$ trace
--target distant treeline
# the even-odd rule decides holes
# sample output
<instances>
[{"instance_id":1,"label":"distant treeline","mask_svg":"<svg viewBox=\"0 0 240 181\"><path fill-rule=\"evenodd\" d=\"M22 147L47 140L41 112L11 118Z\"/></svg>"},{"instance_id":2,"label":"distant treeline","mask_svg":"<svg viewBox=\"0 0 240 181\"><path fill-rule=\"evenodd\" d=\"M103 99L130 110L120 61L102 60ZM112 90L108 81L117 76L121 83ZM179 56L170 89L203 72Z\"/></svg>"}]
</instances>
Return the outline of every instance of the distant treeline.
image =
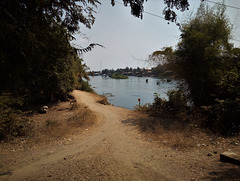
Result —
<instances>
[{"instance_id":1,"label":"distant treeline","mask_svg":"<svg viewBox=\"0 0 240 181\"><path fill-rule=\"evenodd\" d=\"M105 69L101 71L95 71L89 72L89 75L105 75L110 76L113 74L120 74L130 76L136 76L141 77L145 76L152 77L174 77L173 73L167 69L166 65L165 64L163 65L159 65L156 67L150 69L148 68L138 68L140 67L134 68L129 67L123 68L119 68L115 70L113 69Z\"/></svg>"}]
</instances>

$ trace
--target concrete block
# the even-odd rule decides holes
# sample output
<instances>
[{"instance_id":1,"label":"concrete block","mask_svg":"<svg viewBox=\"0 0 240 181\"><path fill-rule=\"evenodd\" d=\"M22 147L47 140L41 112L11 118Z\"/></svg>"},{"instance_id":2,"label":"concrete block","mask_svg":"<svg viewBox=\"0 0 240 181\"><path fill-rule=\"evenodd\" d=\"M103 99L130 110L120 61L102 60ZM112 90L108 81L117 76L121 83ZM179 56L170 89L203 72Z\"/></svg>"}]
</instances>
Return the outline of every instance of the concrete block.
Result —
<instances>
[{"instance_id":1,"label":"concrete block","mask_svg":"<svg viewBox=\"0 0 240 181\"><path fill-rule=\"evenodd\" d=\"M232 163L233 164L240 165L240 154L239 154L232 152L224 152L220 154L220 160L224 162Z\"/></svg>"}]
</instances>

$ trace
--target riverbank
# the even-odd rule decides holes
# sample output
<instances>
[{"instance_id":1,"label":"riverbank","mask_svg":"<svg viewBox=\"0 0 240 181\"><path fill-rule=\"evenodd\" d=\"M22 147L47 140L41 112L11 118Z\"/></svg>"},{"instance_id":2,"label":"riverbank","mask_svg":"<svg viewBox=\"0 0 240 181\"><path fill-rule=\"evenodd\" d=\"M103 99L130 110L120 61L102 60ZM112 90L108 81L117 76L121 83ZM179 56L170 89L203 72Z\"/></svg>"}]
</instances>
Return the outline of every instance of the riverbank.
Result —
<instances>
[{"instance_id":1,"label":"riverbank","mask_svg":"<svg viewBox=\"0 0 240 181\"><path fill-rule=\"evenodd\" d=\"M144 114L134 111L109 105L105 105L97 103L103 98L96 95L80 91L74 91L73 94L79 107L75 109L71 109L72 105L68 102L59 104L50 108L48 114L35 114L32 122L45 124L50 117L57 122L69 122L68 118L72 118L73 111L83 111L78 118L71 120L80 123L85 119L84 125L74 124L70 127L63 124L52 124L50 129L43 132L41 136L45 136L44 139L37 138L33 139L29 138L24 138L18 139L11 143L6 143L2 142L0 145L1 152L0 159L0 179L5 180L117 180L227 180L238 180L240 177L239 167L231 164L220 162L219 157L220 153L229 149L236 152L239 148L239 137L234 137L226 138L213 135L192 125L187 129L175 124L171 126L164 125L164 122L160 122L155 132L145 129L144 125L151 118ZM68 134L64 134L66 128L71 130ZM55 133L54 128L57 128Z\"/></svg>"}]
</instances>

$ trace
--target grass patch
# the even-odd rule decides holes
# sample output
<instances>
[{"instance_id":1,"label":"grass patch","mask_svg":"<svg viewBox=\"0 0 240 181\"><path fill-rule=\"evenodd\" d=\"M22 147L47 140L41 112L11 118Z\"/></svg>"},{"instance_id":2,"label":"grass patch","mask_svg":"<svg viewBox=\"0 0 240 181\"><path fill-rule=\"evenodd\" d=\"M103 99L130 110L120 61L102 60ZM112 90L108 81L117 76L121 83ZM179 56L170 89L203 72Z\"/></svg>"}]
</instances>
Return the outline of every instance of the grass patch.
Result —
<instances>
[{"instance_id":1,"label":"grass patch","mask_svg":"<svg viewBox=\"0 0 240 181\"><path fill-rule=\"evenodd\" d=\"M47 127L53 127L59 125L59 121L58 123L55 119L53 120L49 120L49 119L45 121L46 128Z\"/></svg>"},{"instance_id":2,"label":"grass patch","mask_svg":"<svg viewBox=\"0 0 240 181\"><path fill-rule=\"evenodd\" d=\"M196 135L196 132L190 124L179 121L177 118L170 115L163 115L163 117L149 116L146 114L144 114L137 112L138 116L131 118L133 119L123 121L123 123L138 126L139 130L148 138L146 139L152 140L159 143L159 144L179 150L189 149L196 146L196 140L193 139L194 135ZM139 114L142 114L141 118L139 118Z\"/></svg>"},{"instance_id":3,"label":"grass patch","mask_svg":"<svg viewBox=\"0 0 240 181\"><path fill-rule=\"evenodd\" d=\"M33 128L33 124L32 121L27 118L22 110L24 103L24 99L20 97L13 97L10 95L6 95L4 96L0 96L0 140L9 140L18 137L26 136L30 136L32 133Z\"/></svg>"},{"instance_id":4,"label":"grass patch","mask_svg":"<svg viewBox=\"0 0 240 181\"><path fill-rule=\"evenodd\" d=\"M44 117L40 119L46 118L44 123L40 128L36 127L38 133L37 137L41 140L50 140L48 141L60 139L74 134L78 134L80 133L87 128L91 127L95 122L96 118L95 116L89 108L83 105L77 104L79 103L69 104L65 103L66 107L60 109L50 110L47 114L43 115L38 115Z\"/></svg>"},{"instance_id":5,"label":"grass patch","mask_svg":"<svg viewBox=\"0 0 240 181\"><path fill-rule=\"evenodd\" d=\"M138 106L140 105L138 104L134 106L134 110L140 111L143 112L149 112L151 109L151 104L149 103L147 103L143 105Z\"/></svg>"},{"instance_id":6,"label":"grass patch","mask_svg":"<svg viewBox=\"0 0 240 181\"><path fill-rule=\"evenodd\" d=\"M142 106L135 106L135 110L139 113L143 113L146 115L142 118L134 121L139 127L139 129L153 139L160 142L161 139L163 145L164 144L170 146L176 149L182 149L194 147L196 143L193 138L196 132L199 132L196 127L202 127L201 123L204 122L205 118L198 109L191 109L187 105L187 100L181 90L172 90L168 92L169 101L163 99L157 94L155 94L154 102L151 104L146 104Z\"/></svg>"},{"instance_id":7,"label":"grass patch","mask_svg":"<svg viewBox=\"0 0 240 181\"><path fill-rule=\"evenodd\" d=\"M50 106L46 114L41 114L37 113L26 116L26 112L19 109L23 105L20 100L19 103L13 100L11 101L15 104L7 105L10 104L9 97L4 97L4 99L0 99L1 103L0 112L0 140L9 141L14 140L19 137L24 138L28 138L29 142L41 144L50 143L57 140L61 140L66 137L79 134L87 128L91 127L95 123L96 119L95 113L94 115L89 108L83 105L79 105L76 101L72 101L62 102L56 105Z\"/></svg>"},{"instance_id":8,"label":"grass patch","mask_svg":"<svg viewBox=\"0 0 240 181\"><path fill-rule=\"evenodd\" d=\"M73 116L68 119L67 124L71 126L78 127L88 127L94 124L96 119L96 117L90 109L86 106L81 105L77 104L76 105L74 109L75 112L74 112Z\"/></svg>"},{"instance_id":9,"label":"grass patch","mask_svg":"<svg viewBox=\"0 0 240 181\"><path fill-rule=\"evenodd\" d=\"M111 93L103 93L102 95L98 95L101 97L97 102L104 105L109 105L108 98L108 97L112 97L115 96Z\"/></svg>"}]
</instances>

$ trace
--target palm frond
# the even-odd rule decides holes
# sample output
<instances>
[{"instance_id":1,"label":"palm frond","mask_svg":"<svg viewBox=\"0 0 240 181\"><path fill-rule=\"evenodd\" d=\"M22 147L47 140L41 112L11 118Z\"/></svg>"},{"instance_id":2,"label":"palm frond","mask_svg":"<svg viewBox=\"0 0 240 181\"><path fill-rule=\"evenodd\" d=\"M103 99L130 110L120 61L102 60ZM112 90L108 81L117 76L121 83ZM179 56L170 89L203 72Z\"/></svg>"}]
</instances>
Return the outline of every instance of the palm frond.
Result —
<instances>
[{"instance_id":1,"label":"palm frond","mask_svg":"<svg viewBox=\"0 0 240 181\"><path fill-rule=\"evenodd\" d=\"M95 43L91 43L88 47L77 49L79 48L75 48L75 51L81 54L84 53L91 51L95 46L99 46L103 48L105 48L103 45Z\"/></svg>"}]
</instances>

